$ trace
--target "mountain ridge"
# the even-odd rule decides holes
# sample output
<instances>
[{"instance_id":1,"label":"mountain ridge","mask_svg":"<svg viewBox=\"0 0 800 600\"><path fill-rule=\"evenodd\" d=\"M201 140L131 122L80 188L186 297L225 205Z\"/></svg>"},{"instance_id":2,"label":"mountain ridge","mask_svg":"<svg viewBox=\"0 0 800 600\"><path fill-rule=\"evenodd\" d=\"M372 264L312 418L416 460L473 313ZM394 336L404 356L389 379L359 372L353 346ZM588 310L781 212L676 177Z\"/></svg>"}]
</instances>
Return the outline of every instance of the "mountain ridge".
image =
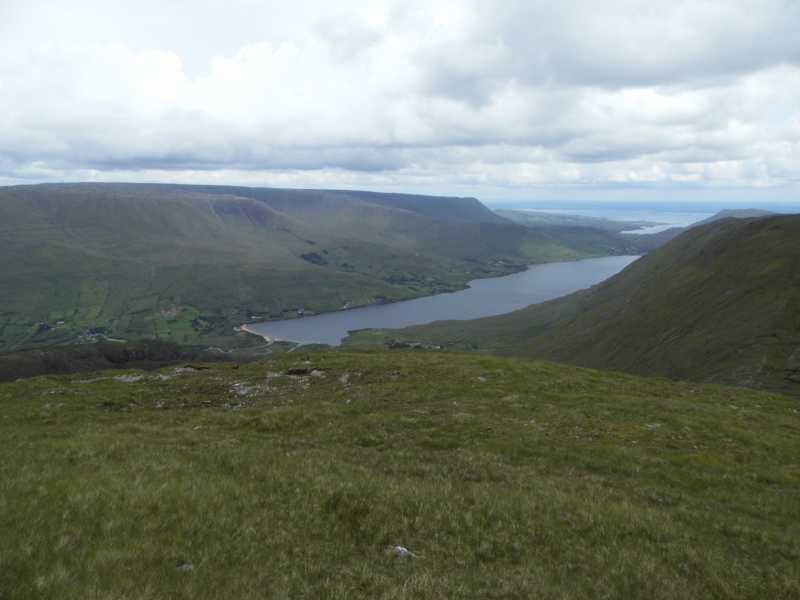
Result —
<instances>
[{"instance_id":1,"label":"mountain ridge","mask_svg":"<svg viewBox=\"0 0 800 600\"><path fill-rule=\"evenodd\" d=\"M778 216L780 213L768 210L751 208L745 209L724 209L719 211L712 216L691 225L691 227L705 225L720 220L728 218L760 218L772 216Z\"/></svg>"}]
</instances>

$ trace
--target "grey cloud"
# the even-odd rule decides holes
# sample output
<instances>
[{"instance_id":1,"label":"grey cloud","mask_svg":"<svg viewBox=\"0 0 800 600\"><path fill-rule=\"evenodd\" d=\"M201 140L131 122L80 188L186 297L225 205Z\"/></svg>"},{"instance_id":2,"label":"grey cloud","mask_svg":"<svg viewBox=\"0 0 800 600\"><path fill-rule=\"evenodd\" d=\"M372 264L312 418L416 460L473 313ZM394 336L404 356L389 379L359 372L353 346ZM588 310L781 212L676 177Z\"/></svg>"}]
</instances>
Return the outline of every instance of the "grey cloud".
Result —
<instances>
[{"instance_id":1,"label":"grey cloud","mask_svg":"<svg viewBox=\"0 0 800 600\"><path fill-rule=\"evenodd\" d=\"M11 0L0 7L0 110L0 170L6 178L101 176L225 177L304 184L423 186L473 186L473 191L602 182L610 186L642 184L640 179L662 178L664 186L700 174L715 185L754 186L793 184L800 169L800 12L800 3L774 0L659 3L629 0L594 2L457 1L441 3L387 1L388 10L378 4L305 2L285 3L274 14L247 0L232 0L226 4L171 3L161 14L155 0L138 2L127 21L119 5L79 0L69 10L36 0ZM194 22L187 28L185 15L191 8ZM158 25L146 26L159 13Z\"/></svg>"},{"instance_id":2,"label":"grey cloud","mask_svg":"<svg viewBox=\"0 0 800 600\"><path fill-rule=\"evenodd\" d=\"M654 2L613 0L601 3L568 1L557 3L523 2L503 3L499 12L493 16L494 5L482 3L485 20L495 20L514 50L521 64L534 80L557 80L580 85L624 86L637 85L662 85L735 75L787 63L800 64L800 4L783 0L712 0L705 2Z\"/></svg>"}]
</instances>

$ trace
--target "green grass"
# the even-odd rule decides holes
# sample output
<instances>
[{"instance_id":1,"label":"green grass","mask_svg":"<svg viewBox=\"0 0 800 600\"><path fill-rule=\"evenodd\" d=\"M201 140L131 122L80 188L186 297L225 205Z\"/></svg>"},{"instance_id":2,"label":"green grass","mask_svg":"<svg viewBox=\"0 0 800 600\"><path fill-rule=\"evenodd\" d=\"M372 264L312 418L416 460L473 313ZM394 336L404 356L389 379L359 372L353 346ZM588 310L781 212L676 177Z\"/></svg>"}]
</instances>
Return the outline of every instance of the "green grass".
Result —
<instances>
[{"instance_id":1,"label":"green grass","mask_svg":"<svg viewBox=\"0 0 800 600\"><path fill-rule=\"evenodd\" d=\"M0 435L4 442L0 473L0 598L596 598L797 598L800 592L800 407L787 397L730 388L670 382L541 363L450 353L398 352L289 354L265 363L214 366L200 371L132 373L146 379L125 383L115 373L40 378L0 385ZM287 367L306 366L306 357L324 376L287 377ZM384 552L392 544L403 544L418 557L397 560Z\"/></svg>"}]
</instances>

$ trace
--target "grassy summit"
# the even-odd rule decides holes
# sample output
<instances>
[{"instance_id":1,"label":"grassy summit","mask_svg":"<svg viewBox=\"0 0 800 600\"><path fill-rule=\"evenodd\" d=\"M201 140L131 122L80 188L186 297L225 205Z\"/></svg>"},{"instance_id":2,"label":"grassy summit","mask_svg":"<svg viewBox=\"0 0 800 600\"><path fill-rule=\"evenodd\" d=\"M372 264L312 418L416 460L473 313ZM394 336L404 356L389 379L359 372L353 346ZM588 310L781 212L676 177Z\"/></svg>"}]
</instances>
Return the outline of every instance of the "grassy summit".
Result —
<instances>
[{"instance_id":1,"label":"grassy summit","mask_svg":"<svg viewBox=\"0 0 800 600\"><path fill-rule=\"evenodd\" d=\"M4 598L433 598L797 598L800 594L800 411L795 400L759 392L650 379L537 362L433 352L290 354L266 363L50 377L0 384L0 431L4 444L0 473L0 596ZM386 549L400 544L417 556L401 559Z\"/></svg>"}]
</instances>

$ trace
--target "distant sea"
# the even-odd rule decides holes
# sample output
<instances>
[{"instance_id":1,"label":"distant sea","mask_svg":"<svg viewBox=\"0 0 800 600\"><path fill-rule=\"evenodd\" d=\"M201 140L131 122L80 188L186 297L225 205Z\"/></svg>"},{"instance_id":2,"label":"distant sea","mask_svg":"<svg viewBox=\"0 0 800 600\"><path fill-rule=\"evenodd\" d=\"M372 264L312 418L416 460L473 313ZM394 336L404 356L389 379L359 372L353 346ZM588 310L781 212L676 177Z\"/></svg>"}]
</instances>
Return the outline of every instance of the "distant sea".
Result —
<instances>
[{"instance_id":1,"label":"distant sea","mask_svg":"<svg viewBox=\"0 0 800 600\"><path fill-rule=\"evenodd\" d=\"M673 227L685 227L712 216L715 212L679 212L665 211L654 208L623 209L617 208L567 209L560 208L548 209L541 209L521 208L526 211L595 217L618 221L647 221L661 224L648 227L633 229L621 233L657 233Z\"/></svg>"}]
</instances>

